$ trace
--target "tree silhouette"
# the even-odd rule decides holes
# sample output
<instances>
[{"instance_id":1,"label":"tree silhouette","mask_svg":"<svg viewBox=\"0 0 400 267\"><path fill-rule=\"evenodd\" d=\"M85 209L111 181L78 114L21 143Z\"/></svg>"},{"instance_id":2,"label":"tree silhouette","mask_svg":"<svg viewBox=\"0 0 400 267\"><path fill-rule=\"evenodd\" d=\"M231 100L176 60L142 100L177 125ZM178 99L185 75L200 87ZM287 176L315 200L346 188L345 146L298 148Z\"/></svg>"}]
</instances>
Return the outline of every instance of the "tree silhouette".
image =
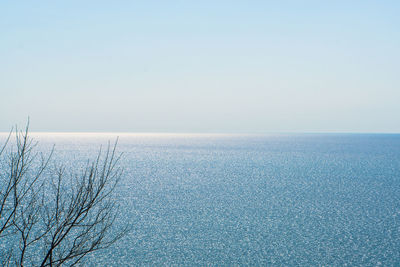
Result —
<instances>
[{"instance_id":1,"label":"tree silhouette","mask_svg":"<svg viewBox=\"0 0 400 267\"><path fill-rule=\"evenodd\" d=\"M126 234L127 227L120 228L116 231L112 229L118 213L118 206L114 197L114 193L116 186L121 179L122 171L118 164L121 154L116 154L117 140L112 147L109 142L105 152L99 151L96 158L86 164L80 172L69 172L61 162L54 162L57 168L51 168L49 163L53 161L54 146L47 156L36 151L36 145L29 136L29 122L24 132L15 130L15 142L11 142L11 131L0 151L0 258L2 266L48 266L75 265L90 253L110 246Z\"/></svg>"}]
</instances>

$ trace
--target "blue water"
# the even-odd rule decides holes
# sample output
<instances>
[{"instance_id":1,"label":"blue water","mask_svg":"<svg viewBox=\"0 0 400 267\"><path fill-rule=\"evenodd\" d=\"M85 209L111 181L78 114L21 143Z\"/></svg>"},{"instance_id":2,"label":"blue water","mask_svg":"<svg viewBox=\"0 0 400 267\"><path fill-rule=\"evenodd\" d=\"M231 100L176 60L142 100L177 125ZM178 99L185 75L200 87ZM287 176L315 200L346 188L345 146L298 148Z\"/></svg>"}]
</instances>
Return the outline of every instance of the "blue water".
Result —
<instances>
[{"instance_id":1,"label":"blue water","mask_svg":"<svg viewBox=\"0 0 400 267\"><path fill-rule=\"evenodd\" d=\"M121 134L118 149L123 155L121 165L125 170L123 178L117 190L117 197L120 202L120 224L129 223L133 229L127 236L111 248L88 257L87 265L117 266L136 265L220 266L245 265L289 266L377 266L400 266L400 135L335 134L271 135L266 136L214 135L131 135ZM89 157L93 158L99 146L116 135L81 135L41 134L34 137L40 142L39 150L47 151L54 142L56 146L55 158L73 166Z\"/></svg>"}]
</instances>

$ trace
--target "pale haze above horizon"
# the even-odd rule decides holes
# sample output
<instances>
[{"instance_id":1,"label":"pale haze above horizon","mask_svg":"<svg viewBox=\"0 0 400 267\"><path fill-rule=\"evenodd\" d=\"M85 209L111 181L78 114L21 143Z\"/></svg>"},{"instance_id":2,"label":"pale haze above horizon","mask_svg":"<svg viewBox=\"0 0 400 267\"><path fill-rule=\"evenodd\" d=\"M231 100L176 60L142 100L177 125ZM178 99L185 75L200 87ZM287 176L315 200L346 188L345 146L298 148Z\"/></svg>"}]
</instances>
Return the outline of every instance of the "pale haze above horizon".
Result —
<instances>
[{"instance_id":1,"label":"pale haze above horizon","mask_svg":"<svg viewBox=\"0 0 400 267\"><path fill-rule=\"evenodd\" d=\"M1 1L0 6L0 131L7 131L14 125L24 126L29 116L32 131L70 132L145 132L222 133L315 132L400 132L400 1Z\"/></svg>"}]
</instances>

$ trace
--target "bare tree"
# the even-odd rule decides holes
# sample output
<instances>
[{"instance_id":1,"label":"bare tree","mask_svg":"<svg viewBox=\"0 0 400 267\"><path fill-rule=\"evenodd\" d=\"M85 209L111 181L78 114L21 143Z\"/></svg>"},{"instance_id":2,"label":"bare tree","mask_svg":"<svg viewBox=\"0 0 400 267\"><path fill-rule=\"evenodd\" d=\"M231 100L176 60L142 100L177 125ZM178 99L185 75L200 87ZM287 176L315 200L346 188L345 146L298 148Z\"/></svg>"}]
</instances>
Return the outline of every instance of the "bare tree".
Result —
<instances>
[{"instance_id":1,"label":"bare tree","mask_svg":"<svg viewBox=\"0 0 400 267\"><path fill-rule=\"evenodd\" d=\"M76 265L87 255L95 251L109 247L122 237L127 231L127 227L114 231L113 227L117 215L118 209L114 195L115 188L121 178L122 170L118 164L121 155L116 154L116 141L113 147L109 144L104 154L101 150L93 161L88 161L81 171L68 172L65 167L60 164L54 169L49 167L54 149L50 151L47 157L35 152L36 145L28 136L28 125L24 132L16 131L15 150L10 150L8 154L4 155L10 143L10 135L0 151L0 244L0 257L4 266L12 265L21 266L47 266Z\"/></svg>"},{"instance_id":2,"label":"bare tree","mask_svg":"<svg viewBox=\"0 0 400 267\"><path fill-rule=\"evenodd\" d=\"M33 150L36 145L28 136L29 123L24 132L19 132L16 129L16 150L12 150L5 161L1 166L0 178L1 182L0 193L0 238L8 233L9 229L12 225L13 220L19 208L25 199L28 193L32 191L34 185L42 174L50 160L51 154L46 160L42 154L35 154ZM10 140L11 131L0 151L0 156L2 156ZM31 172L31 168L34 164L36 165L35 172ZM38 160L40 161L38 166Z\"/></svg>"}]
</instances>

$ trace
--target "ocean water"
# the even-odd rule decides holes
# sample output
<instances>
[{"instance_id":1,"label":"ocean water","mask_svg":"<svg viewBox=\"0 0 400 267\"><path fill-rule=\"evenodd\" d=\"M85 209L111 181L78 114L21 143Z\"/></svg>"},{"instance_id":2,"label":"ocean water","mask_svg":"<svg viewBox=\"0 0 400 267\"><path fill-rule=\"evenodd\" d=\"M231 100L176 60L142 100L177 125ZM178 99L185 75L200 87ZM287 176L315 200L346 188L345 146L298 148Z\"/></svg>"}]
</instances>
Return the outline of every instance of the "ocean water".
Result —
<instances>
[{"instance_id":1,"label":"ocean water","mask_svg":"<svg viewBox=\"0 0 400 267\"><path fill-rule=\"evenodd\" d=\"M118 151L124 153L120 163L124 170L123 178L116 191L120 207L118 224L130 224L132 231L112 247L89 256L85 264L89 266L207 266L227 266L240 265L263 266L400 266L400 135L368 134L297 134L257 136L253 135L171 135L120 134ZM89 158L94 158L100 146L115 138L117 134L49 134L32 134L39 143L38 149L45 152L56 144L55 159L73 168Z\"/></svg>"}]
</instances>

